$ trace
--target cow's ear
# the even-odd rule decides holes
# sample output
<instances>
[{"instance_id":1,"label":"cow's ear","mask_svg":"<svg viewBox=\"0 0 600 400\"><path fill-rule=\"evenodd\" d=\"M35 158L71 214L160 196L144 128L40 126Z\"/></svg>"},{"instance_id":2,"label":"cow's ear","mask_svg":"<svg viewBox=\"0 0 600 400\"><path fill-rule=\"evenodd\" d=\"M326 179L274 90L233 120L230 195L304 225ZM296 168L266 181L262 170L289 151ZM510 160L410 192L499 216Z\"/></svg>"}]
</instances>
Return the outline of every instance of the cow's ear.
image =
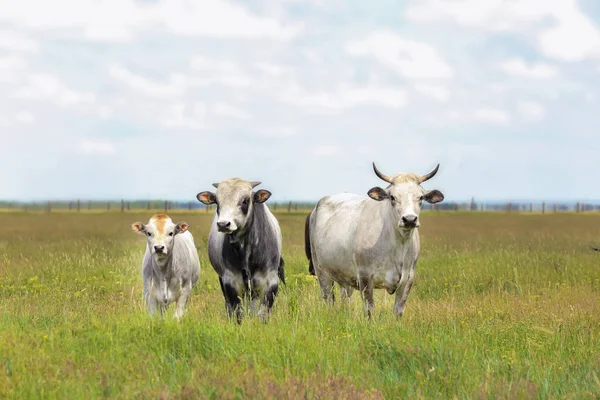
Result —
<instances>
[{"instance_id":1,"label":"cow's ear","mask_svg":"<svg viewBox=\"0 0 600 400\"><path fill-rule=\"evenodd\" d=\"M438 190L430 190L432 191L428 191L424 196L423 199L429 203L434 204L440 202L444 200L444 196L443 193Z\"/></svg>"},{"instance_id":2,"label":"cow's ear","mask_svg":"<svg viewBox=\"0 0 600 400\"><path fill-rule=\"evenodd\" d=\"M145 226L143 223L139 222L134 222L136 223L131 224L131 227L134 232L139 233L143 233L145 230Z\"/></svg>"},{"instance_id":3,"label":"cow's ear","mask_svg":"<svg viewBox=\"0 0 600 400\"><path fill-rule=\"evenodd\" d=\"M187 231L189 228L189 224L185 222L181 222L176 225L176 234L182 233Z\"/></svg>"},{"instance_id":4,"label":"cow's ear","mask_svg":"<svg viewBox=\"0 0 600 400\"><path fill-rule=\"evenodd\" d=\"M216 202L216 197L212 192L208 191L204 191L202 192L197 194L197 199L204 204L208 205L213 204Z\"/></svg>"},{"instance_id":5,"label":"cow's ear","mask_svg":"<svg viewBox=\"0 0 600 400\"><path fill-rule=\"evenodd\" d=\"M389 198L389 196L387 192L383 189L379 187L374 187L368 191L368 196L373 199L377 201L381 201Z\"/></svg>"},{"instance_id":6,"label":"cow's ear","mask_svg":"<svg viewBox=\"0 0 600 400\"><path fill-rule=\"evenodd\" d=\"M254 193L254 202L257 203L262 203L269 199L270 198L272 194L267 190L261 189Z\"/></svg>"}]
</instances>

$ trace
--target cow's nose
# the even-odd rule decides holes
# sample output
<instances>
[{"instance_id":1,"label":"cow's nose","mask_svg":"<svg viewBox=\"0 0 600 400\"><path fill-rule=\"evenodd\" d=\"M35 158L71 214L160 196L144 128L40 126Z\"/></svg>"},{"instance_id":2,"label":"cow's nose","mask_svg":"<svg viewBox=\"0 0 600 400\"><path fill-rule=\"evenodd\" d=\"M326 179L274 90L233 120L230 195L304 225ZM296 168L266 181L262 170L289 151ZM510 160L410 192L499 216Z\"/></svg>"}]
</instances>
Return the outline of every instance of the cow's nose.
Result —
<instances>
[{"instance_id":1,"label":"cow's nose","mask_svg":"<svg viewBox=\"0 0 600 400\"><path fill-rule=\"evenodd\" d=\"M163 252L165 248L165 246L163 245L155 245L154 248L156 253L163 253Z\"/></svg>"},{"instance_id":2,"label":"cow's nose","mask_svg":"<svg viewBox=\"0 0 600 400\"><path fill-rule=\"evenodd\" d=\"M222 229L229 228L231 224L231 222L229 221L218 221L217 223L218 227Z\"/></svg>"},{"instance_id":3,"label":"cow's nose","mask_svg":"<svg viewBox=\"0 0 600 400\"><path fill-rule=\"evenodd\" d=\"M412 227L416 225L417 220L417 216L415 215L406 215L402 217L402 220L405 226L410 227Z\"/></svg>"}]
</instances>

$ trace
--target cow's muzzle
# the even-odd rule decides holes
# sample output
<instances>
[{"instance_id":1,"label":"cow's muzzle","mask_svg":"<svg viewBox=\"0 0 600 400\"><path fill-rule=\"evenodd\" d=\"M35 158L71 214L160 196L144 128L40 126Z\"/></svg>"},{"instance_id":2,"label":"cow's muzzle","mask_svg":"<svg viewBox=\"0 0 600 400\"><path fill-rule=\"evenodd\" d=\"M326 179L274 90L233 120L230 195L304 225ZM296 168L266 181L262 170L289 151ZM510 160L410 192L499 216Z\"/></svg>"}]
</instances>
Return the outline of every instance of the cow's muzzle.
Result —
<instances>
[{"instance_id":1,"label":"cow's muzzle","mask_svg":"<svg viewBox=\"0 0 600 400\"><path fill-rule=\"evenodd\" d=\"M218 221L217 223L217 227L218 231L222 233L229 234L233 233L235 229L231 229L233 228L231 222L229 221Z\"/></svg>"},{"instance_id":2,"label":"cow's muzzle","mask_svg":"<svg viewBox=\"0 0 600 400\"><path fill-rule=\"evenodd\" d=\"M414 215L409 214L402 217L402 222L400 226L406 229L411 229L415 228L419 226L418 217Z\"/></svg>"}]
</instances>

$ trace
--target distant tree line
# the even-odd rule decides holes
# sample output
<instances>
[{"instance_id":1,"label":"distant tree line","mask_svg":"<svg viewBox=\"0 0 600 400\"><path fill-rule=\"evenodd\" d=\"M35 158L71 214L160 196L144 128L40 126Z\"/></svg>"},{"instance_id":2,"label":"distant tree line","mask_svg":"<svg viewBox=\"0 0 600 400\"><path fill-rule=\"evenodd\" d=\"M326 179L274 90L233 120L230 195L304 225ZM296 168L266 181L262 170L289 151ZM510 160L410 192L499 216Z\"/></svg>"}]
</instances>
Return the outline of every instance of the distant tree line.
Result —
<instances>
[{"instance_id":1,"label":"distant tree line","mask_svg":"<svg viewBox=\"0 0 600 400\"><path fill-rule=\"evenodd\" d=\"M80 200L69 201L59 200L26 202L20 201L0 201L0 209L6 210L37 211L44 211L48 212L57 211L137 211L147 210L167 212L171 210L186 211L203 211L208 212L214 210L214 206L207 206L197 201L147 200ZM576 202L477 202L472 198L470 202L460 202L446 201L433 205L423 203L423 210L468 211L540 212L547 213L573 211L577 212L600 211L600 202L592 203ZM289 212L301 210L312 210L317 202L297 201L269 201L268 206L275 211L285 211Z\"/></svg>"}]
</instances>

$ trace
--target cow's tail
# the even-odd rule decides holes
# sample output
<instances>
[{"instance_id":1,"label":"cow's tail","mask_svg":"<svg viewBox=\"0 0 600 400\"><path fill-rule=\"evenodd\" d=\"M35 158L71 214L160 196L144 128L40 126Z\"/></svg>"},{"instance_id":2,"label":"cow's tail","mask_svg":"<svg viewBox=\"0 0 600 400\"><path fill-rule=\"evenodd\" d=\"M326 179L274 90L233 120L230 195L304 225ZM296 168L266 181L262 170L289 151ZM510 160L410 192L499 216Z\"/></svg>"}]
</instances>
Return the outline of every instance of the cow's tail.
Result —
<instances>
[{"instance_id":1,"label":"cow's tail","mask_svg":"<svg viewBox=\"0 0 600 400\"><path fill-rule=\"evenodd\" d=\"M305 225L305 254L309 261L309 271L310 275L316 275L315 272L314 266L312 260L311 252L310 237L310 218L312 214L312 212L311 211L306 218Z\"/></svg>"},{"instance_id":2,"label":"cow's tail","mask_svg":"<svg viewBox=\"0 0 600 400\"><path fill-rule=\"evenodd\" d=\"M284 267L285 263L283 258L281 257L280 256L280 261L278 269L278 276L280 280L283 284L286 284L285 279L285 274Z\"/></svg>"}]
</instances>

